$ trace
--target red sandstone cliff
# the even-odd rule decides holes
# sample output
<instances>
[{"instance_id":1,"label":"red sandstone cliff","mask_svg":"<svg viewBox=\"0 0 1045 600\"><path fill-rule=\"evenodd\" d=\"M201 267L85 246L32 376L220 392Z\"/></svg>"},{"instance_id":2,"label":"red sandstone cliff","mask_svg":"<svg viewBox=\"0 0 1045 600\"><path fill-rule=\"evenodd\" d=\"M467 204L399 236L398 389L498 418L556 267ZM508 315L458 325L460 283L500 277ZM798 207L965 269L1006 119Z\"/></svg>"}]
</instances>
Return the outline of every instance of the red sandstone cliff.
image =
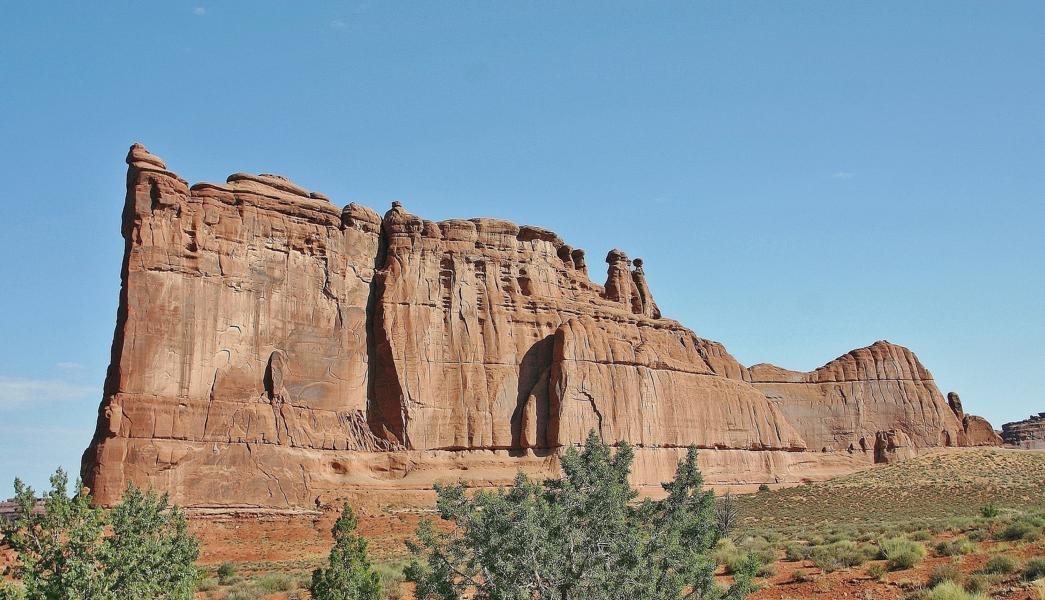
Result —
<instances>
[{"instance_id":1,"label":"red sandstone cliff","mask_svg":"<svg viewBox=\"0 0 1045 600\"><path fill-rule=\"evenodd\" d=\"M1006 444L1028 449L1045 449L1045 412L1041 412L1035 415L1031 415L1028 419L1003 424L1001 436Z\"/></svg>"},{"instance_id":2,"label":"red sandstone cliff","mask_svg":"<svg viewBox=\"0 0 1045 600\"><path fill-rule=\"evenodd\" d=\"M766 365L743 368L723 347L660 315L640 263L616 249L609 254L605 285L590 282L584 254L545 229L493 219L426 221L397 204L383 216L354 203L342 209L278 176L233 174L225 184L187 184L139 144L131 147L123 231L126 244L117 327L96 434L83 459L83 477L101 502L112 502L129 480L167 490L182 505L302 506L350 487L426 486L441 478L463 478L482 485L505 480L518 469L550 473L559 447L579 443L592 428L611 441L627 440L637 446L636 483L654 483L669 475L682 448L692 443L706 449L701 463L712 482L794 481L812 474L837 472L933 446L994 443L967 432L967 417L949 407L927 371L909 350L882 341L850 353L808 374Z\"/></svg>"}]
</instances>

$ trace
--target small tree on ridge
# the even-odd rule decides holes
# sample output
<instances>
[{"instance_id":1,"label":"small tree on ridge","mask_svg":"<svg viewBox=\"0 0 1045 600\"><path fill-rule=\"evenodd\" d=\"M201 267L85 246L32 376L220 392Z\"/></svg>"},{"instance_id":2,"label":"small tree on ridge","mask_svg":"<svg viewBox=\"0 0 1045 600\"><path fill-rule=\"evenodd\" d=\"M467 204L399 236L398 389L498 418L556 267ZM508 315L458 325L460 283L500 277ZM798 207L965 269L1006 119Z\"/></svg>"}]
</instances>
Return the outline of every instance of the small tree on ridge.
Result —
<instances>
[{"instance_id":1,"label":"small tree on ridge","mask_svg":"<svg viewBox=\"0 0 1045 600\"><path fill-rule=\"evenodd\" d=\"M367 555L367 541L355 533L357 522L350 506L346 503L332 530L334 541L334 545L329 555L328 568L318 568L313 573L309 588L312 600L378 600L381 596L381 588L379 576L374 570Z\"/></svg>"}]
</instances>

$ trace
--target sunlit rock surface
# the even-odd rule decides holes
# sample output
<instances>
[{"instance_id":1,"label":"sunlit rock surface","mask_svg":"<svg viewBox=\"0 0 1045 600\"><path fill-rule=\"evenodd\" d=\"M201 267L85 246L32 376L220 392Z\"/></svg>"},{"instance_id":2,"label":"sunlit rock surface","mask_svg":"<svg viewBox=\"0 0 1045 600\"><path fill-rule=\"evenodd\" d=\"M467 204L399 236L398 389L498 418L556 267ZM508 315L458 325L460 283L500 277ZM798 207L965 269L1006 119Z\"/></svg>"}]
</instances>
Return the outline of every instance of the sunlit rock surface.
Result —
<instances>
[{"instance_id":1,"label":"sunlit rock surface","mask_svg":"<svg viewBox=\"0 0 1045 600\"><path fill-rule=\"evenodd\" d=\"M489 486L509 481L518 470L554 474L561 448L580 443L591 429L610 441L636 445L635 484L652 486L669 477L686 446L696 444L709 482L740 485L822 478L937 446L993 444L989 426L951 407L912 351L883 341L851 352L810 373L789 371L770 365L742 366L721 346L660 315L639 258L632 262L621 249L608 253L605 283L590 281L585 255L545 229L488 218L427 221L396 203L383 216L355 203L342 208L280 176L234 174L223 184L188 184L142 146L130 149L123 236L126 242L120 303L110 365L95 436L83 459L83 479L101 502L112 503L130 480L167 491L183 506L307 507L350 488L385 490L425 487L444 479Z\"/></svg>"}]
</instances>

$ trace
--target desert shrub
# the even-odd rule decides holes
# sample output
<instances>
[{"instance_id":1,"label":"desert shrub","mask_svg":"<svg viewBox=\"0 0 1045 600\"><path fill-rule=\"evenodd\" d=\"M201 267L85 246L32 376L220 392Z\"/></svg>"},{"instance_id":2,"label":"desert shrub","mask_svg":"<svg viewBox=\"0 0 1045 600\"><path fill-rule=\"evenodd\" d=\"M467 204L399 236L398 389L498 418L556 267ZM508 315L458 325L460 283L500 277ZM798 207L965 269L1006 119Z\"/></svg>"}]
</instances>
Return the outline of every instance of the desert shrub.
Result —
<instances>
[{"instance_id":1,"label":"desert shrub","mask_svg":"<svg viewBox=\"0 0 1045 600\"><path fill-rule=\"evenodd\" d=\"M920 529L912 532L908 536L908 538L915 541L926 541L930 540L932 536L929 531L924 529Z\"/></svg>"},{"instance_id":2,"label":"desert shrub","mask_svg":"<svg viewBox=\"0 0 1045 600\"><path fill-rule=\"evenodd\" d=\"M1024 567L1022 574L1022 578L1027 581L1031 581L1043 578L1045 578L1045 558L1040 557L1036 557L1029 560Z\"/></svg>"},{"instance_id":3,"label":"desert shrub","mask_svg":"<svg viewBox=\"0 0 1045 600\"><path fill-rule=\"evenodd\" d=\"M988 600L986 596L970 593L953 581L945 581L935 586L923 596L923 600Z\"/></svg>"},{"instance_id":4,"label":"desert shrub","mask_svg":"<svg viewBox=\"0 0 1045 600\"><path fill-rule=\"evenodd\" d=\"M874 580L878 581L882 579L887 571L885 565L878 563L876 563L869 566L866 572L869 577Z\"/></svg>"},{"instance_id":5,"label":"desert shrub","mask_svg":"<svg viewBox=\"0 0 1045 600\"><path fill-rule=\"evenodd\" d=\"M1031 520L1024 518L1017 518L999 531L996 536L997 539L1007 541L1031 540L1037 537L1038 529Z\"/></svg>"},{"instance_id":6,"label":"desert shrub","mask_svg":"<svg viewBox=\"0 0 1045 600\"><path fill-rule=\"evenodd\" d=\"M747 568L752 561L751 557L745 553L738 552L734 554L726 556L723 565L725 570L725 574L733 574L741 571ZM756 562L754 570L756 575L761 564Z\"/></svg>"},{"instance_id":7,"label":"desert shrub","mask_svg":"<svg viewBox=\"0 0 1045 600\"><path fill-rule=\"evenodd\" d=\"M711 555L713 560L718 564L724 564L731 557L738 555L740 553L736 545L731 539L724 538L717 541Z\"/></svg>"},{"instance_id":8,"label":"desert shrub","mask_svg":"<svg viewBox=\"0 0 1045 600\"><path fill-rule=\"evenodd\" d=\"M899 537L902 532L903 534L903 529L895 526L891 527L885 527L881 528L878 532L878 537Z\"/></svg>"},{"instance_id":9,"label":"desert shrub","mask_svg":"<svg viewBox=\"0 0 1045 600\"><path fill-rule=\"evenodd\" d=\"M826 543L833 543L843 541L850 541L857 537L857 532L853 529L835 529L826 535Z\"/></svg>"},{"instance_id":10,"label":"desert shrub","mask_svg":"<svg viewBox=\"0 0 1045 600\"><path fill-rule=\"evenodd\" d=\"M381 596L381 584L379 576L371 564L367 551L367 541L355 533L357 521L349 505L345 504L339 517L332 528L334 544L329 554L327 568L318 568L313 572L309 589L312 600L342 600L349 597L355 600L379 600Z\"/></svg>"},{"instance_id":11,"label":"desert shrub","mask_svg":"<svg viewBox=\"0 0 1045 600\"><path fill-rule=\"evenodd\" d=\"M909 520L902 525L901 529L908 534L911 534L916 532L923 528L924 522L919 520Z\"/></svg>"},{"instance_id":12,"label":"desert shrub","mask_svg":"<svg viewBox=\"0 0 1045 600\"><path fill-rule=\"evenodd\" d=\"M957 583L961 583L962 579L962 574L957 564L952 563L935 566L929 577L928 586L933 587L946 581L951 581Z\"/></svg>"},{"instance_id":13,"label":"desert shrub","mask_svg":"<svg viewBox=\"0 0 1045 600\"><path fill-rule=\"evenodd\" d=\"M903 570L911 568L920 562L924 557L925 553L921 546L915 545L891 552L887 562L887 567L891 570Z\"/></svg>"},{"instance_id":14,"label":"desert shrub","mask_svg":"<svg viewBox=\"0 0 1045 600\"><path fill-rule=\"evenodd\" d=\"M770 530L766 530L760 532L759 536L766 540L770 544L776 545L780 543L784 538L782 534L776 531Z\"/></svg>"},{"instance_id":15,"label":"desert shrub","mask_svg":"<svg viewBox=\"0 0 1045 600\"><path fill-rule=\"evenodd\" d=\"M953 556L969 554L975 550L975 546L972 542L965 538L955 538L951 540L940 542L935 546L936 553L940 556Z\"/></svg>"},{"instance_id":16,"label":"desert shrub","mask_svg":"<svg viewBox=\"0 0 1045 600\"><path fill-rule=\"evenodd\" d=\"M811 547L803 544L795 543L790 543L785 548L785 558L790 561L801 561L809 558L811 551Z\"/></svg>"},{"instance_id":17,"label":"desert shrub","mask_svg":"<svg viewBox=\"0 0 1045 600\"><path fill-rule=\"evenodd\" d=\"M984 594L989 591L991 583L989 577L983 574L973 574L966 579L965 584L965 589L971 593L976 594Z\"/></svg>"},{"instance_id":18,"label":"desert shrub","mask_svg":"<svg viewBox=\"0 0 1045 600\"><path fill-rule=\"evenodd\" d=\"M416 585L415 597L422 600L467 596L478 599L517 598L523 589L526 597L601 600L609 598L682 599L687 593L695 597L741 598L754 588L752 579L760 564L750 554L734 568L734 584L727 590L715 590L713 576L716 565L712 554L717 538L713 493L704 491L695 448L690 448L671 482L664 484L667 498L633 503L638 494L627 482L635 452L623 442L615 452L592 431L581 450L570 447L561 458L562 476L536 484L520 473L511 488L467 494L461 485L437 486L437 507L442 518L454 522L452 531L438 531L430 520L423 520L409 546L412 558L405 577Z\"/></svg>"},{"instance_id":19,"label":"desert shrub","mask_svg":"<svg viewBox=\"0 0 1045 600\"><path fill-rule=\"evenodd\" d=\"M770 563L764 563L759 565L755 573L756 577L765 578L775 576L777 572L775 567Z\"/></svg>"},{"instance_id":20,"label":"desert shrub","mask_svg":"<svg viewBox=\"0 0 1045 600\"><path fill-rule=\"evenodd\" d=\"M223 585L228 585L236 574L235 567L231 562L226 561L220 564L216 572L219 582Z\"/></svg>"},{"instance_id":21,"label":"desert shrub","mask_svg":"<svg viewBox=\"0 0 1045 600\"><path fill-rule=\"evenodd\" d=\"M967 517L953 517L946 520L944 524L946 530L958 532L964 532L976 527L977 520L975 518Z\"/></svg>"},{"instance_id":22,"label":"desert shrub","mask_svg":"<svg viewBox=\"0 0 1045 600\"><path fill-rule=\"evenodd\" d=\"M1016 571L1016 561L1012 558L1006 555L999 554L988 559L983 568L983 572L989 574L1008 574Z\"/></svg>"},{"instance_id":23,"label":"desert shrub","mask_svg":"<svg viewBox=\"0 0 1045 600\"><path fill-rule=\"evenodd\" d=\"M859 566L868 560L867 553L853 541L840 541L834 543L815 547L810 550L810 558L815 565L826 572L830 572L841 568Z\"/></svg>"},{"instance_id":24,"label":"desert shrub","mask_svg":"<svg viewBox=\"0 0 1045 600\"><path fill-rule=\"evenodd\" d=\"M736 546L730 539L720 540L711 555L715 563L723 565L726 574L742 573L754 563L754 574L759 577L758 572L766 572L763 568L768 562L759 558L759 556Z\"/></svg>"},{"instance_id":25,"label":"desert shrub","mask_svg":"<svg viewBox=\"0 0 1045 600\"><path fill-rule=\"evenodd\" d=\"M170 505L167 497L129 485L118 504L110 511L92 506L90 497L77 480L74 495L69 497L68 476L60 468L50 479L51 489L43 501L42 509L37 510L35 492L19 480L14 480L16 519L0 523L0 532L18 559L14 574L24 587L26 600L77 598L148 598L158 600L192 599L199 575L194 563L198 557L198 543L188 532L188 526L183 511Z\"/></svg>"},{"instance_id":26,"label":"desert shrub","mask_svg":"<svg viewBox=\"0 0 1045 600\"><path fill-rule=\"evenodd\" d=\"M922 544L905 538L898 537L884 540L880 543L879 559L886 559L888 570L903 570L911 568L925 558L926 552L925 548Z\"/></svg>"},{"instance_id":27,"label":"desert shrub","mask_svg":"<svg viewBox=\"0 0 1045 600\"><path fill-rule=\"evenodd\" d=\"M996 518L999 514L999 508L993 503L989 502L982 506L980 512L982 517L987 519L991 519Z\"/></svg>"},{"instance_id":28,"label":"desert shrub","mask_svg":"<svg viewBox=\"0 0 1045 600\"><path fill-rule=\"evenodd\" d=\"M211 577L207 577L200 580L195 589L199 592L207 592L212 591L218 588L219 586L217 579Z\"/></svg>"},{"instance_id":29,"label":"desert shrub","mask_svg":"<svg viewBox=\"0 0 1045 600\"><path fill-rule=\"evenodd\" d=\"M877 546L873 544L862 543L857 545L859 551L863 556L864 561L877 559L879 551Z\"/></svg>"},{"instance_id":30,"label":"desert shrub","mask_svg":"<svg viewBox=\"0 0 1045 600\"><path fill-rule=\"evenodd\" d=\"M981 542L986 540L989 536L989 532L983 529L978 528L968 531L967 536L970 541L977 542Z\"/></svg>"},{"instance_id":31,"label":"desert shrub","mask_svg":"<svg viewBox=\"0 0 1045 600\"><path fill-rule=\"evenodd\" d=\"M285 592L292 591L296 586L296 580L291 576L286 574L276 573L271 573L263 576L254 583L258 589L266 594L270 594L278 592Z\"/></svg>"},{"instance_id":32,"label":"desert shrub","mask_svg":"<svg viewBox=\"0 0 1045 600\"><path fill-rule=\"evenodd\" d=\"M811 546L823 545L826 541L824 537L820 535L814 534L809 535L805 536L805 541Z\"/></svg>"},{"instance_id":33,"label":"desert shrub","mask_svg":"<svg viewBox=\"0 0 1045 600\"><path fill-rule=\"evenodd\" d=\"M816 550L824 546L815 548L810 557L812 564L826 573L832 572L841 569L843 566L836 556L826 551L817 552Z\"/></svg>"},{"instance_id":34,"label":"desert shrub","mask_svg":"<svg viewBox=\"0 0 1045 600\"><path fill-rule=\"evenodd\" d=\"M857 541L864 542L868 542L873 540L877 538L877 533L873 531L868 530L860 532L856 539Z\"/></svg>"},{"instance_id":35,"label":"desert shrub","mask_svg":"<svg viewBox=\"0 0 1045 600\"><path fill-rule=\"evenodd\" d=\"M763 483L758 486L758 492L766 492L770 491L768 484L764 483Z\"/></svg>"},{"instance_id":36,"label":"desert shrub","mask_svg":"<svg viewBox=\"0 0 1045 600\"><path fill-rule=\"evenodd\" d=\"M792 574L791 581L795 583L803 583L809 581L810 577L809 573L801 569L796 569Z\"/></svg>"},{"instance_id":37,"label":"desert shrub","mask_svg":"<svg viewBox=\"0 0 1045 600\"><path fill-rule=\"evenodd\" d=\"M224 600L260 600L263 594L255 586L248 584L242 584L232 589L224 596Z\"/></svg>"},{"instance_id":38,"label":"desert shrub","mask_svg":"<svg viewBox=\"0 0 1045 600\"><path fill-rule=\"evenodd\" d=\"M375 569L380 577L382 592L382 598L385 600L400 600L402 586L405 581L405 577L403 571L406 564L399 562L384 562L375 564Z\"/></svg>"},{"instance_id":39,"label":"desert shrub","mask_svg":"<svg viewBox=\"0 0 1045 600\"><path fill-rule=\"evenodd\" d=\"M769 541L762 537L758 536L750 536L741 540L740 544L738 545L739 549L756 558L763 565L769 564L775 561L776 557L776 549Z\"/></svg>"}]
</instances>

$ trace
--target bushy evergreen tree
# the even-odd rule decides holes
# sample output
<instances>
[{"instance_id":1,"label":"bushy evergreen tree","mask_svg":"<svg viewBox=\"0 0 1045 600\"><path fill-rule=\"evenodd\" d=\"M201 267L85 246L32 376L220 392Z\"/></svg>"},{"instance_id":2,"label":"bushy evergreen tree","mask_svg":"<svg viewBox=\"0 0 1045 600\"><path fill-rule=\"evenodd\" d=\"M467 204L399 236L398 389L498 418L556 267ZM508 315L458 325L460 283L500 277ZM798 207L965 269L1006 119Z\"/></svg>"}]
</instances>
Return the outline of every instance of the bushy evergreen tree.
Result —
<instances>
[{"instance_id":1,"label":"bushy evergreen tree","mask_svg":"<svg viewBox=\"0 0 1045 600\"><path fill-rule=\"evenodd\" d=\"M198 542L189 534L187 522L183 512L177 507L171 506L166 494L161 496L153 491L144 492L130 483L121 501L111 512L112 535L105 540L101 558L110 580L110 591L115 597L133 600L162 599L173 600L192 599L198 575L195 562L199 554Z\"/></svg>"},{"instance_id":2,"label":"bushy evergreen tree","mask_svg":"<svg viewBox=\"0 0 1045 600\"><path fill-rule=\"evenodd\" d=\"M198 574L194 564L198 556L198 543L188 532L184 513L169 504L167 498L129 486L120 503L111 513L93 506L78 480L73 496L69 495L67 474L60 469L50 479L52 489L37 507L34 491L19 480L15 481L17 519L3 525L4 540L17 554L17 563L12 571L24 590L11 587L0 591L0 599L23 597L27 600L191 600ZM106 535L106 526L111 526L111 533Z\"/></svg>"},{"instance_id":3,"label":"bushy evergreen tree","mask_svg":"<svg viewBox=\"0 0 1045 600\"><path fill-rule=\"evenodd\" d=\"M345 504L341 513L332 530L334 541L334 545L329 555L328 567L316 569L313 573L309 589L312 600L378 600L381 596L381 588L379 576L373 568L367 554L367 541L355 533L357 521L349 505Z\"/></svg>"},{"instance_id":4,"label":"bushy evergreen tree","mask_svg":"<svg viewBox=\"0 0 1045 600\"><path fill-rule=\"evenodd\" d=\"M25 595L24 589L21 585L4 581L0 581L0 600L25 600Z\"/></svg>"},{"instance_id":5,"label":"bushy evergreen tree","mask_svg":"<svg viewBox=\"0 0 1045 600\"><path fill-rule=\"evenodd\" d=\"M409 544L414 557L405 574L415 585L418 600L455 600L467 596L483 600L677 600L685 598L742 598L753 589L752 580L757 561L743 567L734 576L735 583L727 590L714 585L715 560L709 555L718 538L712 493L704 490L693 447L679 464L675 479L663 486L669 495L663 500L634 503L637 494L627 482L634 454L630 446L622 443L615 453L592 431L581 451L571 448L562 456L563 477L536 484L520 473L512 487L494 492L481 491L469 497L461 485L437 486L439 516L454 523L451 532L439 532L428 519L419 525L417 539Z\"/></svg>"},{"instance_id":6,"label":"bushy evergreen tree","mask_svg":"<svg viewBox=\"0 0 1045 600\"><path fill-rule=\"evenodd\" d=\"M67 474L60 468L50 479L51 488L38 511L34 490L17 478L14 483L17 520L3 524L5 542L16 552L18 562L12 572L25 588L25 596L28 600L107 599L108 581L100 560L105 522L104 511L91 506L89 495L83 494L78 480L73 496L69 495Z\"/></svg>"}]
</instances>

